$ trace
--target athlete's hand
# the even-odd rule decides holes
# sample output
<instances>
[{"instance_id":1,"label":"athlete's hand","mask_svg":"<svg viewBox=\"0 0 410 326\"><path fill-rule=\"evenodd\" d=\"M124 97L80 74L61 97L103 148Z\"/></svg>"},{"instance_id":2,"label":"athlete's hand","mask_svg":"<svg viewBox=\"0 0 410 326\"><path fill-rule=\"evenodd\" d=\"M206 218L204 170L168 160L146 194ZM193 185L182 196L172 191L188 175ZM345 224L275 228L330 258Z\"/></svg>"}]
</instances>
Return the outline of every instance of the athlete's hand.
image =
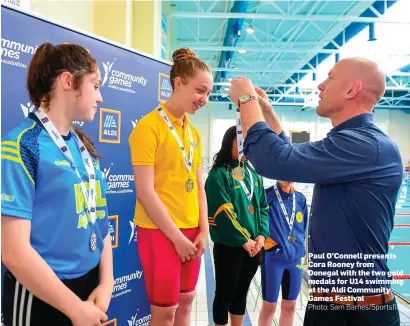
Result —
<instances>
[{"instance_id":1,"label":"athlete's hand","mask_svg":"<svg viewBox=\"0 0 410 326\"><path fill-rule=\"evenodd\" d=\"M107 321L108 319L107 315L97 307L90 301L84 301L79 304L72 317L70 318L74 326L97 326L101 325L101 321Z\"/></svg>"},{"instance_id":2,"label":"athlete's hand","mask_svg":"<svg viewBox=\"0 0 410 326\"><path fill-rule=\"evenodd\" d=\"M99 284L89 296L87 300L88 301L92 302L95 306L101 310L101 311L106 312L108 309L112 295L113 286L110 285L112 284Z\"/></svg>"},{"instance_id":3,"label":"athlete's hand","mask_svg":"<svg viewBox=\"0 0 410 326\"><path fill-rule=\"evenodd\" d=\"M251 257L252 257L252 252L256 246L256 242L254 240L250 239L249 238L248 242L243 245L243 248L248 252Z\"/></svg>"},{"instance_id":4,"label":"athlete's hand","mask_svg":"<svg viewBox=\"0 0 410 326\"><path fill-rule=\"evenodd\" d=\"M207 241L208 233L206 232L200 232L196 237L194 243L193 243L195 246L197 250L196 254L195 255L190 258L192 259L200 259L203 254L205 251Z\"/></svg>"},{"instance_id":5,"label":"athlete's hand","mask_svg":"<svg viewBox=\"0 0 410 326\"><path fill-rule=\"evenodd\" d=\"M197 249L193 243L182 234L181 235L174 243L175 250L176 250L182 262L189 261L193 255L194 256L197 252Z\"/></svg>"},{"instance_id":6,"label":"athlete's hand","mask_svg":"<svg viewBox=\"0 0 410 326\"><path fill-rule=\"evenodd\" d=\"M251 256L253 257L257 255L264 246L265 238L264 236L260 235L255 239L255 243L256 243L255 247L252 251L252 252Z\"/></svg>"}]
</instances>

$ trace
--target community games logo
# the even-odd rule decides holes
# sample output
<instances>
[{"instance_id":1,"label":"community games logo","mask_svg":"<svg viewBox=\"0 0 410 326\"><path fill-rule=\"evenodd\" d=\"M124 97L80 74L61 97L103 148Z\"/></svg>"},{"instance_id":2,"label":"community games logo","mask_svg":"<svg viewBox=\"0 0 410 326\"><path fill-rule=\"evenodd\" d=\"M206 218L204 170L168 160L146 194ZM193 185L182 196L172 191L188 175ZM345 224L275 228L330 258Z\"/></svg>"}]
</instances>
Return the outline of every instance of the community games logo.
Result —
<instances>
[{"instance_id":1,"label":"community games logo","mask_svg":"<svg viewBox=\"0 0 410 326\"><path fill-rule=\"evenodd\" d=\"M108 187L107 194L115 194L132 193L133 189L134 175L130 174L117 174L111 173L114 165L112 162L109 167L101 170L103 177L107 182Z\"/></svg>"},{"instance_id":2,"label":"community games logo","mask_svg":"<svg viewBox=\"0 0 410 326\"><path fill-rule=\"evenodd\" d=\"M26 105L20 103L21 108L24 115L24 117L28 117L29 114L33 112L34 112L35 108L34 104L32 104L29 102L26 103L28 104L24 104Z\"/></svg>"},{"instance_id":3,"label":"community games logo","mask_svg":"<svg viewBox=\"0 0 410 326\"><path fill-rule=\"evenodd\" d=\"M108 84L108 87L114 89L118 91L135 94L136 92L135 90L136 86L134 85L145 87L147 84L148 80L142 76L136 76L120 70L113 69L115 63L117 62L115 58L111 61L102 62L103 70L102 86Z\"/></svg>"},{"instance_id":4,"label":"community games logo","mask_svg":"<svg viewBox=\"0 0 410 326\"><path fill-rule=\"evenodd\" d=\"M111 215L113 216L109 216L109 232L111 240L112 246L112 248L116 248L118 247L118 243L119 225L119 216L117 215Z\"/></svg>"},{"instance_id":5,"label":"community games logo","mask_svg":"<svg viewBox=\"0 0 410 326\"><path fill-rule=\"evenodd\" d=\"M148 326L149 322L151 319L151 314L145 316L140 318L138 318L138 311L139 311L138 309L136 313L134 316L133 315L129 321L128 319L128 326Z\"/></svg>"},{"instance_id":6,"label":"community games logo","mask_svg":"<svg viewBox=\"0 0 410 326\"><path fill-rule=\"evenodd\" d=\"M112 294L112 298L115 298L126 294L131 292L132 288L129 283L135 280L139 280L142 279L143 274L143 270L136 270L136 272L122 276L116 278L114 282L114 286Z\"/></svg>"},{"instance_id":7,"label":"community games logo","mask_svg":"<svg viewBox=\"0 0 410 326\"><path fill-rule=\"evenodd\" d=\"M137 226L133 221L129 221L131 231L130 232L129 244L132 242L133 238L135 243L137 240Z\"/></svg>"},{"instance_id":8,"label":"community games logo","mask_svg":"<svg viewBox=\"0 0 410 326\"><path fill-rule=\"evenodd\" d=\"M23 43L15 42L17 41L1 38L1 62L5 64L10 65L16 66L22 68L27 68L27 64L30 60L32 56L35 52L39 46L34 45L30 45Z\"/></svg>"}]
</instances>

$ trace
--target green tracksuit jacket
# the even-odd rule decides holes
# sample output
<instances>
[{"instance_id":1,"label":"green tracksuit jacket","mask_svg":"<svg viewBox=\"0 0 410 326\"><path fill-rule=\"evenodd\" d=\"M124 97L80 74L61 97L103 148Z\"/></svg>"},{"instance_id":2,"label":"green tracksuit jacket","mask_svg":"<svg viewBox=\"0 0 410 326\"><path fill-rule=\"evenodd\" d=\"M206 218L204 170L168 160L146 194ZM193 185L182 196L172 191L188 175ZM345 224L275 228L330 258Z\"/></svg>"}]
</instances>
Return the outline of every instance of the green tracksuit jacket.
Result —
<instances>
[{"instance_id":1,"label":"green tracksuit jacket","mask_svg":"<svg viewBox=\"0 0 410 326\"><path fill-rule=\"evenodd\" d=\"M254 190L251 202L248 199L245 192L240 183L233 178L232 173L232 169L238 166L238 161L227 167L224 166L211 170L205 184L205 188L207 196L208 210L208 217L211 239L216 243L238 247L242 246L250 239L254 240L257 236L262 235L267 239L269 236L268 211L268 206L262 178L246 163L244 183L250 192L250 181L249 170L252 174L254 186ZM254 214L248 213L248 207L251 203L254 208Z\"/></svg>"}]
</instances>

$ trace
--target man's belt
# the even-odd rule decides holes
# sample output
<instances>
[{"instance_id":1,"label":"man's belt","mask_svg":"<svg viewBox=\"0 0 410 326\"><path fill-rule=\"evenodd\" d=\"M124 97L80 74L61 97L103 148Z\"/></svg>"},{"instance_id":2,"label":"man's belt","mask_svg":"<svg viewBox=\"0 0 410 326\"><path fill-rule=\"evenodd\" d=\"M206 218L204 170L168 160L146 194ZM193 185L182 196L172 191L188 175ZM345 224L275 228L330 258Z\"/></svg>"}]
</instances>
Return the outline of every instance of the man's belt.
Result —
<instances>
[{"instance_id":1,"label":"man's belt","mask_svg":"<svg viewBox=\"0 0 410 326\"><path fill-rule=\"evenodd\" d=\"M390 290L383 294L374 295L368 296L347 295L332 293L312 292L310 295L314 297L322 297L331 298L329 301L325 300L327 302L335 304L347 305L358 306L383 305L390 302L394 299L394 293Z\"/></svg>"}]
</instances>

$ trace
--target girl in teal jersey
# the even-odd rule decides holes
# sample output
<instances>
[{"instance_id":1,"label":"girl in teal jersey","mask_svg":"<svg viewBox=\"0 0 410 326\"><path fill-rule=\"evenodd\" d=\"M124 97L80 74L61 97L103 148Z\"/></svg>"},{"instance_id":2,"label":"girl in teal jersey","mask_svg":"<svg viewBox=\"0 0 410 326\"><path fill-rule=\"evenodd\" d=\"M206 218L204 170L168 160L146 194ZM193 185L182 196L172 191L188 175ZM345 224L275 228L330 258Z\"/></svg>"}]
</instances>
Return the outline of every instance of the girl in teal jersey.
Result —
<instances>
[{"instance_id":1,"label":"girl in teal jersey","mask_svg":"<svg viewBox=\"0 0 410 326\"><path fill-rule=\"evenodd\" d=\"M85 134L72 128L72 122L77 120L88 122L92 121L97 111L97 105L103 101L100 92L101 77L96 62L85 48L72 44L54 45L47 43L40 46L30 62L27 79L27 86L31 101L38 108L12 130L3 137L1 145L2 177L1 181L2 199L2 261L7 268L3 285L3 317L6 326L22 325L95 326L108 319L106 313L111 298L113 283L113 269L111 241L108 232L108 215L105 196L105 187L98 161L99 155Z\"/></svg>"}]
</instances>

